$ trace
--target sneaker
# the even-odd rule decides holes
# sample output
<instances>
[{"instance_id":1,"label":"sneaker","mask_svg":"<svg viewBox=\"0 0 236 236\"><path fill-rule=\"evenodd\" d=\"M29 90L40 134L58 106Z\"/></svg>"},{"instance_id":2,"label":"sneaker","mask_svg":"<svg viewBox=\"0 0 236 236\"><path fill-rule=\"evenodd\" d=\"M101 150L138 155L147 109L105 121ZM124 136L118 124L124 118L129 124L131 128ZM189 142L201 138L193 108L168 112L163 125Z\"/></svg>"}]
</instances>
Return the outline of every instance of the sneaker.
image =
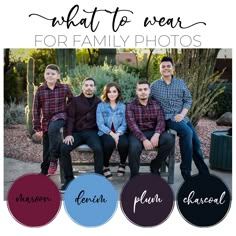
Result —
<instances>
[{"instance_id":1,"label":"sneaker","mask_svg":"<svg viewBox=\"0 0 236 236\"><path fill-rule=\"evenodd\" d=\"M48 171L42 170L41 170L40 174L47 176L48 175Z\"/></svg>"},{"instance_id":2,"label":"sneaker","mask_svg":"<svg viewBox=\"0 0 236 236\"><path fill-rule=\"evenodd\" d=\"M60 193L64 193L66 191L67 185L65 184L63 184L59 190Z\"/></svg>"},{"instance_id":3,"label":"sneaker","mask_svg":"<svg viewBox=\"0 0 236 236\"><path fill-rule=\"evenodd\" d=\"M153 174L160 176L160 171L156 168L150 167L150 172Z\"/></svg>"},{"instance_id":4,"label":"sneaker","mask_svg":"<svg viewBox=\"0 0 236 236\"><path fill-rule=\"evenodd\" d=\"M68 186L72 180L65 182L61 187L59 190L60 193L64 193L66 190Z\"/></svg>"},{"instance_id":5,"label":"sneaker","mask_svg":"<svg viewBox=\"0 0 236 236\"><path fill-rule=\"evenodd\" d=\"M150 171L152 174L159 175L160 177L160 173L159 168L158 169L154 163L154 162L158 161L155 159L151 161L150 166Z\"/></svg>"},{"instance_id":6,"label":"sneaker","mask_svg":"<svg viewBox=\"0 0 236 236\"><path fill-rule=\"evenodd\" d=\"M182 176L185 181L189 180L190 178L191 180L191 176L190 172L182 171L181 172Z\"/></svg>"},{"instance_id":7,"label":"sneaker","mask_svg":"<svg viewBox=\"0 0 236 236\"><path fill-rule=\"evenodd\" d=\"M57 162L50 162L49 168L48 171L48 175L54 175L57 169Z\"/></svg>"}]
</instances>

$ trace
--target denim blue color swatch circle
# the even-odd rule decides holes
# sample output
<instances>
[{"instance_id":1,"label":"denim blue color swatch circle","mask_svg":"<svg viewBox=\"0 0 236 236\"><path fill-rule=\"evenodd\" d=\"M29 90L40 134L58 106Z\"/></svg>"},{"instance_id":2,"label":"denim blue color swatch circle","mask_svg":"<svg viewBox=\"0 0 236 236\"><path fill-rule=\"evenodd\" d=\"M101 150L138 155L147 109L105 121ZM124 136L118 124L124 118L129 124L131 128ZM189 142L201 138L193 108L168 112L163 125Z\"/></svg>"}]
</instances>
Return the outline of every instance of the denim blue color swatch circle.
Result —
<instances>
[{"instance_id":1,"label":"denim blue color swatch circle","mask_svg":"<svg viewBox=\"0 0 236 236\"><path fill-rule=\"evenodd\" d=\"M64 198L64 205L67 212L72 219L74 221L80 225L88 227L92 227L99 226L107 222L111 218L115 211L117 207L117 199L118 201L117 193L112 184L103 176L95 174L83 174L72 181L69 185L65 193Z\"/></svg>"}]
</instances>

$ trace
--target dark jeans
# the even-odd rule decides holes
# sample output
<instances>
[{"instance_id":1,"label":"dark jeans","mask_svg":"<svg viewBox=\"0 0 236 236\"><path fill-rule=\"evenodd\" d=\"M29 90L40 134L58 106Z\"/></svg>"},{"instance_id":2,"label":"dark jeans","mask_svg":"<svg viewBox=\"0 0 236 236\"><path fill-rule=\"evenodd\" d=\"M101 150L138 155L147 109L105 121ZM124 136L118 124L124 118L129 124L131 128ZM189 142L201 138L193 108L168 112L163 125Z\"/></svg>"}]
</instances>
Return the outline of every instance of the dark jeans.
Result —
<instances>
[{"instance_id":1,"label":"dark jeans","mask_svg":"<svg viewBox=\"0 0 236 236\"><path fill-rule=\"evenodd\" d=\"M60 156L60 146L62 142L62 140L60 130L65 124L65 121L61 119L49 123L48 130L48 131L43 134L43 161L41 164L41 171L43 174L47 174L50 163L51 162L57 162L57 161Z\"/></svg>"},{"instance_id":2,"label":"dark jeans","mask_svg":"<svg viewBox=\"0 0 236 236\"><path fill-rule=\"evenodd\" d=\"M150 167L154 170L159 170L162 164L162 162L166 160L166 159L170 153L174 145L175 141L173 135L170 134L166 132L165 132L161 134L159 138L158 153L155 159L151 161ZM139 171L140 163L140 156L144 147L141 141L140 141L131 133L130 132L129 139L129 165L131 173L131 177L138 175ZM143 131L143 133L147 138L149 141L154 134L154 131Z\"/></svg>"},{"instance_id":3,"label":"dark jeans","mask_svg":"<svg viewBox=\"0 0 236 236\"><path fill-rule=\"evenodd\" d=\"M192 159L193 159L196 166L199 172L199 174L209 174L209 171L207 166L204 161L202 152L199 139L195 130L191 122L187 122L183 121L179 122L175 122L167 119L166 123L167 127L176 131L180 139L179 140L180 149L182 161L180 167L183 178L186 179L190 176L191 171Z\"/></svg>"},{"instance_id":4,"label":"dark jeans","mask_svg":"<svg viewBox=\"0 0 236 236\"><path fill-rule=\"evenodd\" d=\"M104 133L101 137L102 142L103 146L104 154L104 167L108 167L110 158L116 146L114 139L109 135L105 134ZM125 165L128 154L128 138L126 134L119 136L119 139L117 147L120 157L120 163Z\"/></svg>"},{"instance_id":5,"label":"dark jeans","mask_svg":"<svg viewBox=\"0 0 236 236\"><path fill-rule=\"evenodd\" d=\"M82 144L86 144L93 150L94 154L94 161L95 173L103 175L103 150L102 146L101 141L97 133L97 130L84 130L82 131L73 133L74 141L75 142L71 145L63 144L61 146L61 156L63 164L65 176L65 181L67 182L73 179L74 177L73 173L71 157L70 152L78 146Z\"/></svg>"}]
</instances>

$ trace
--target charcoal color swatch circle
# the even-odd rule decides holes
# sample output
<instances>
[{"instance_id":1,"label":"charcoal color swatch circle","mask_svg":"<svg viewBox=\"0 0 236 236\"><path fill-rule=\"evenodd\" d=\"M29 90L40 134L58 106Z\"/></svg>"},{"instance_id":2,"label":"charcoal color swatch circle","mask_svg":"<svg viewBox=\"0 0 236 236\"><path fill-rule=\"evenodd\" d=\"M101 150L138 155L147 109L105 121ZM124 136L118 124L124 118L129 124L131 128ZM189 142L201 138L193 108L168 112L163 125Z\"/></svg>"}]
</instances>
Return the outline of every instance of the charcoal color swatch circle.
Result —
<instances>
[{"instance_id":1,"label":"charcoal color swatch circle","mask_svg":"<svg viewBox=\"0 0 236 236\"><path fill-rule=\"evenodd\" d=\"M186 221L194 225L203 227L208 226L212 226L220 222L226 215L230 207L231 199L230 193L227 187L222 180L215 176L211 175L196 175L191 178L187 181L185 181L178 191L177 198L178 209Z\"/></svg>"}]
</instances>

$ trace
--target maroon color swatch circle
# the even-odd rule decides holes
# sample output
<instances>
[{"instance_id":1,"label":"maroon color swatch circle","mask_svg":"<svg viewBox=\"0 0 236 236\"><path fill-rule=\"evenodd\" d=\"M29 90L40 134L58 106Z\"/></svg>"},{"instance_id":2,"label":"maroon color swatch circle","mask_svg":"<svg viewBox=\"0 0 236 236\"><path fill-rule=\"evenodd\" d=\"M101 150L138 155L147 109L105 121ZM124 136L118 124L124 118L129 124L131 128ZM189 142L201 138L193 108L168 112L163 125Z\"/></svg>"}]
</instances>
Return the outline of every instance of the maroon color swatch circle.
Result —
<instances>
[{"instance_id":1,"label":"maroon color swatch circle","mask_svg":"<svg viewBox=\"0 0 236 236\"><path fill-rule=\"evenodd\" d=\"M157 175L149 174L145 174L143 175L139 175L134 177L125 185L121 194L121 207L124 213L130 221L137 225L146 227L151 226L155 226L162 223L167 219L171 212L173 208L174 204L174 197L173 192L167 182Z\"/></svg>"},{"instance_id":2,"label":"maroon color swatch circle","mask_svg":"<svg viewBox=\"0 0 236 236\"><path fill-rule=\"evenodd\" d=\"M53 181L46 176L39 174L28 174L30 175L25 175L19 178L14 182L9 191L7 199L8 201L8 208L11 213L16 220L20 223L26 226L35 227L42 226L49 223L54 219L60 208L61 204L61 199L60 194L57 187Z\"/></svg>"}]
</instances>

